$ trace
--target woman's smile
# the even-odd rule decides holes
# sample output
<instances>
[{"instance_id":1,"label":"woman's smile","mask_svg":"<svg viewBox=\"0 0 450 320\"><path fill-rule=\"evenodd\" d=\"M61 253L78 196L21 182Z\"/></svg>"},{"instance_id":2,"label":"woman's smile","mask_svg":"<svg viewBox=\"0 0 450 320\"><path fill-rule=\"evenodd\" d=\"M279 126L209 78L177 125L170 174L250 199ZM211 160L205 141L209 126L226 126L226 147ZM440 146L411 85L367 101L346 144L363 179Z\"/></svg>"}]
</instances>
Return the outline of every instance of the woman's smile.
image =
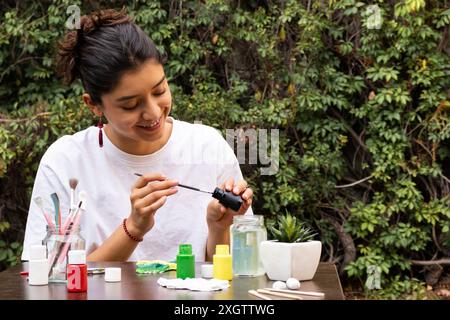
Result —
<instances>
[{"instance_id":1,"label":"woman's smile","mask_svg":"<svg viewBox=\"0 0 450 320\"><path fill-rule=\"evenodd\" d=\"M158 120L151 122L147 122L138 124L137 126L138 128L147 132L153 132L158 130L162 127L161 125L163 121L163 116L161 116Z\"/></svg>"}]
</instances>

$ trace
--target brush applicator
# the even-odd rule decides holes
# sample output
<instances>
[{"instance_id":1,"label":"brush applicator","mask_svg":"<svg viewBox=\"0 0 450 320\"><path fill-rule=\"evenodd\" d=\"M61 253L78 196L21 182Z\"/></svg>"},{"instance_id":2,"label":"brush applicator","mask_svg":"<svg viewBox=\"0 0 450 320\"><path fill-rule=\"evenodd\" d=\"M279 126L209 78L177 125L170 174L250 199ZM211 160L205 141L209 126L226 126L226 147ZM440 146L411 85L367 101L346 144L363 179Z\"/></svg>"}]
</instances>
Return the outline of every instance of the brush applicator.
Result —
<instances>
[{"instance_id":1,"label":"brush applicator","mask_svg":"<svg viewBox=\"0 0 450 320\"><path fill-rule=\"evenodd\" d=\"M77 210L77 206L75 203L75 190L78 184L78 180L73 178L69 180L69 184L71 189L70 192L70 206L69 213L62 227L62 231L64 234L66 230L69 225L73 220L75 214Z\"/></svg>"},{"instance_id":2,"label":"brush applicator","mask_svg":"<svg viewBox=\"0 0 450 320\"><path fill-rule=\"evenodd\" d=\"M181 187L200 192L205 193L212 194L212 197L218 200L223 206L227 208L231 208L232 210L237 211L239 210L243 202L242 198L238 195L236 195L229 191L226 191L217 187L215 189L213 192L206 191L193 187L182 184L178 184L179 187ZM142 174L136 173L134 174L137 176L142 176Z\"/></svg>"},{"instance_id":3,"label":"brush applicator","mask_svg":"<svg viewBox=\"0 0 450 320\"><path fill-rule=\"evenodd\" d=\"M70 210L76 210L75 197L75 190L78 184L78 180L74 178L73 178L69 180L69 184L71 189L70 192Z\"/></svg>"}]
</instances>

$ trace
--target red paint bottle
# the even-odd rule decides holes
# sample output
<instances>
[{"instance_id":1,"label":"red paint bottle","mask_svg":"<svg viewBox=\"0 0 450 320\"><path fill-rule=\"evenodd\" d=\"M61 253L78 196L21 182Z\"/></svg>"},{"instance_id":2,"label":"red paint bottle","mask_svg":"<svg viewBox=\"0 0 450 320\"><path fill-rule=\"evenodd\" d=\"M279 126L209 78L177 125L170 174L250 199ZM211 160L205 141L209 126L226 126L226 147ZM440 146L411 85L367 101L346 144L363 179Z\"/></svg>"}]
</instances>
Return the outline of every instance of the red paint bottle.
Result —
<instances>
[{"instance_id":1,"label":"red paint bottle","mask_svg":"<svg viewBox=\"0 0 450 320\"><path fill-rule=\"evenodd\" d=\"M88 277L86 261L86 254L85 250L70 250L68 253L67 278L67 286L68 292L87 292L87 277Z\"/></svg>"}]
</instances>

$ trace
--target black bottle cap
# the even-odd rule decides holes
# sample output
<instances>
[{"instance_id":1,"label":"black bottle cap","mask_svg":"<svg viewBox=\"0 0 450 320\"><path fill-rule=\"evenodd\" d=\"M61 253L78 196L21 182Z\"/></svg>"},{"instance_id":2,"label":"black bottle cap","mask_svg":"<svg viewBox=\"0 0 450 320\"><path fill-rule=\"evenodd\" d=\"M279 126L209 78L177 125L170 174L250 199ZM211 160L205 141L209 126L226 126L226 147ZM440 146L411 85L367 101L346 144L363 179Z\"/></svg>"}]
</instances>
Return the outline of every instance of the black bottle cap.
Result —
<instances>
[{"instance_id":1,"label":"black bottle cap","mask_svg":"<svg viewBox=\"0 0 450 320\"><path fill-rule=\"evenodd\" d=\"M233 194L232 192L226 191L223 190L219 188L215 188L214 193L213 191L212 197L218 200L224 207L229 208L235 211L239 210L243 202L242 198L238 195Z\"/></svg>"}]
</instances>

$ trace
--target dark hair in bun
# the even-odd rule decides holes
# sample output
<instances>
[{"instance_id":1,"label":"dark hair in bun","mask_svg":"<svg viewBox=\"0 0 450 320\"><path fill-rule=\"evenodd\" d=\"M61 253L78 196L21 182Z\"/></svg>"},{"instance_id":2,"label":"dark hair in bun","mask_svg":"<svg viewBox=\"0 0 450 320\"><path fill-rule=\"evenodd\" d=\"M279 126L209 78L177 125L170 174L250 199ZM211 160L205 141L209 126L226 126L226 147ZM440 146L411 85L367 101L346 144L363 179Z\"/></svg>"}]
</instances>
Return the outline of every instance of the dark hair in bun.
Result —
<instances>
[{"instance_id":1,"label":"dark hair in bun","mask_svg":"<svg viewBox=\"0 0 450 320\"><path fill-rule=\"evenodd\" d=\"M89 15L82 16L80 20L80 29L66 33L65 37L58 45L58 51L56 61L57 73L62 76L65 84L71 84L76 78L80 78L84 88L94 103L101 104L101 96L113 90L123 73L137 68L148 59L153 59L162 64L164 63L164 59L150 38L133 22L123 9L119 11L109 9L96 12Z\"/></svg>"}]
</instances>

